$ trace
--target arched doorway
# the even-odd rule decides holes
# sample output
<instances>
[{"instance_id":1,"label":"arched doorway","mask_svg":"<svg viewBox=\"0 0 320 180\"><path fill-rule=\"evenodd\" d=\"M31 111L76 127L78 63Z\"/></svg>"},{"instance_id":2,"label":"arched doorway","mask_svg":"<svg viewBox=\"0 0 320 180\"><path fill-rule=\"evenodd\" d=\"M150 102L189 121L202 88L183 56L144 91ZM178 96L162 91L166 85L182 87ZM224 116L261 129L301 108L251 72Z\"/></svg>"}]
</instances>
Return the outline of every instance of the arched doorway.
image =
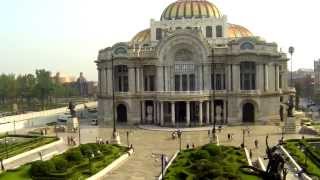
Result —
<instances>
[{"instance_id":1,"label":"arched doorway","mask_svg":"<svg viewBox=\"0 0 320 180\"><path fill-rule=\"evenodd\" d=\"M120 103L117 107L117 122L123 123L127 122L127 109L125 105L121 104Z\"/></svg>"},{"instance_id":2,"label":"arched doorway","mask_svg":"<svg viewBox=\"0 0 320 180\"><path fill-rule=\"evenodd\" d=\"M255 112L254 105L251 103L247 103L243 105L242 114L244 124L245 123L253 123L255 120Z\"/></svg>"}]
</instances>

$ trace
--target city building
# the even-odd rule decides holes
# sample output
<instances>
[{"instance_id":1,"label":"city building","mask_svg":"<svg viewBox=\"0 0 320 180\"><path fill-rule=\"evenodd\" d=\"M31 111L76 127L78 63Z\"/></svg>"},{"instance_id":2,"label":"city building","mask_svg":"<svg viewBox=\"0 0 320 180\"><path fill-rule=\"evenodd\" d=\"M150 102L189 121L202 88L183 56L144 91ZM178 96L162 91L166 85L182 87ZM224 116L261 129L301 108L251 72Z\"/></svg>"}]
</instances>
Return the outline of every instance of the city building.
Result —
<instances>
[{"instance_id":1,"label":"city building","mask_svg":"<svg viewBox=\"0 0 320 180\"><path fill-rule=\"evenodd\" d=\"M113 89L115 97L115 117L117 122L132 124L152 124L164 126L199 126L211 124L216 120L217 124L266 123L280 122L280 113L284 114L289 95L294 93L293 89L288 87L287 55L278 50L277 44L267 42L261 38L254 35L245 27L228 22L227 16L223 15L215 5L205 0L179 0L169 5L163 12L159 21L151 19L150 27L136 34L131 41L117 43L110 47L100 50L96 62L98 70L98 112L99 120L111 124L113 119Z\"/></svg>"}]
</instances>

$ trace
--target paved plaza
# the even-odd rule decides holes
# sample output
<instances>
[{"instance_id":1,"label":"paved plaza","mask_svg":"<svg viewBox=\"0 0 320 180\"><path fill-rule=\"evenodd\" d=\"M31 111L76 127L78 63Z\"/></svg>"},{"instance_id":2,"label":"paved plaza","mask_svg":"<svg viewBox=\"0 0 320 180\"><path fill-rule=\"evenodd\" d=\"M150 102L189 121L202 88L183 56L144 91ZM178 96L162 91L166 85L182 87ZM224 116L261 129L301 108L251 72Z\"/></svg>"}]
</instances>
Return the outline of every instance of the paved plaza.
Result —
<instances>
[{"instance_id":1,"label":"paved plaza","mask_svg":"<svg viewBox=\"0 0 320 180\"><path fill-rule=\"evenodd\" d=\"M134 155L130 157L127 161L107 175L104 179L119 180L146 180L155 179L159 174L161 170L161 164L160 157L162 153L170 157L179 149L179 139L172 140L170 131L174 129L159 128L152 126L146 126L149 130L143 129L136 127L130 127L126 126L117 128L121 138L121 143L126 146L127 142L126 132L129 131L129 144L133 144L135 151ZM269 143L271 146L276 144L281 137L281 128L278 126L229 126L223 127L221 132L217 131L218 137L219 135L220 144L224 145L239 146L242 142L242 129L250 129L250 133L245 135L245 144L248 149L252 149L254 162L259 157L264 157L266 145L265 144L265 139L266 135L269 135ZM81 129L81 143L96 142L96 138L101 138L105 141L110 139L112 132L112 127L106 127L102 128L88 125L90 123L82 122ZM208 130L211 127L203 127L205 128L186 129L182 134L182 148L185 149L187 144L191 145L200 146L206 144L210 141L208 134ZM59 145L44 151L44 155L48 154L48 156L54 152L61 152L71 147L66 145L67 140L67 136L74 136L78 142L78 133L59 133L58 136L64 139L64 144ZM18 160L12 163L9 168L13 168L25 163L39 158L37 154L33 154L23 159ZM285 139L292 138L301 138L302 135L298 134L293 134L291 135L285 135ZM228 140L227 136L228 132L233 135L233 140ZM257 139L259 143L259 147L255 149L254 141ZM27 129L20 132L24 133ZM313 136L304 136L308 138Z\"/></svg>"},{"instance_id":2,"label":"paved plaza","mask_svg":"<svg viewBox=\"0 0 320 180\"><path fill-rule=\"evenodd\" d=\"M178 139L174 140L171 139L171 133L167 131L160 131L144 130L136 128L127 128L123 127L118 129L120 133L122 143L127 144L126 131L131 132L129 138L129 143L134 145L135 150L135 154L126 162L106 176L106 179L123 180L146 180L155 179L159 174L161 170L161 165L160 156L162 153L171 157L179 148L179 143ZM268 133L270 145L275 145L281 137L281 130L279 126L249 126L250 134L245 136L245 144L248 149L252 149L253 153L253 161L259 156L262 157L265 155L265 137ZM224 127L222 132L217 132L221 144L225 145L238 146L242 143L242 129L248 126L233 126L235 127ZM185 148L187 144L199 146L209 143L208 131L191 131L182 133L182 147ZM93 127L83 127L82 134L82 142L94 142L96 137L100 137L104 139L109 139L111 136L112 128L101 128L97 129ZM285 138L301 138L301 135L297 134L293 135L285 135ZM253 141L257 139L259 143L259 147L256 149ZM228 140L227 135L229 133L233 134L233 140Z\"/></svg>"}]
</instances>

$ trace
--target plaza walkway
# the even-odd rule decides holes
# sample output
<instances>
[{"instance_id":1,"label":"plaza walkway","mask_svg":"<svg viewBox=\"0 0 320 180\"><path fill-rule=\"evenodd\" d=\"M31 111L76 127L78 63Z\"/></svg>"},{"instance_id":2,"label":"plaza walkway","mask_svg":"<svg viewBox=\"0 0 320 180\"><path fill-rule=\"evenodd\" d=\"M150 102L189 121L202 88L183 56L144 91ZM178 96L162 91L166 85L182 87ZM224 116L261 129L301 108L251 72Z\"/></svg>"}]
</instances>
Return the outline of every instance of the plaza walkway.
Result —
<instances>
[{"instance_id":1,"label":"plaza walkway","mask_svg":"<svg viewBox=\"0 0 320 180\"><path fill-rule=\"evenodd\" d=\"M153 131L147 130L122 128L118 130L120 133L122 143L126 145L126 131L130 131L129 143L134 145L135 150L135 154L126 162L106 176L105 179L118 180L146 180L155 179L159 174L161 170L161 165L160 157L161 153L171 156L179 149L179 140L171 140L171 133L167 131ZM254 162L258 157L265 157L265 138L268 133L269 137L269 145L271 146L276 145L281 137L281 129L277 126L249 126L250 134L245 136L245 144L248 149L252 149ZM242 143L242 129L247 127L239 126L233 127L226 127L218 134L221 144L225 145L238 146ZM182 144L183 148L186 148L186 143L192 145L193 143L197 146L207 144L209 140L207 131L192 131L190 132L183 132L182 137ZM101 137L104 139L110 139L112 130L111 128L101 128L98 130L89 126L88 128L82 130L82 141L92 142L95 141L95 137ZM295 134L297 135L285 135L285 138L301 138L301 135ZM228 133L233 134L233 140L230 141L226 138ZM255 149L254 142L257 139L259 143L259 147ZM292 174L288 176L294 176Z\"/></svg>"},{"instance_id":2,"label":"plaza walkway","mask_svg":"<svg viewBox=\"0 0 320 180\"><path fill-rule=\"evenodd\" d=\"M146 180L155 179L159 174L161 170L161 164L160 157L162 153L170 157L179 149L179 143L178 139L172 141L170 129L161 129L165 131L160 131L156 129L152 130L145 130L137 128L122 127L118 129L119 130L123 146L127 144L126 132L130 131L129 140L129 144L133 144L135 151L134 155L130 157L127 161L107 175L104 179L117 180ZM281 136L281 129L277 126L248 126L250 133L245 135L245 144L247 148L252 150L253 154L253 162L259 157L265 157L265 139L266 135L269 135L269 142L270 146L276 145ZM112 128L98 128L94 126L89 126L90 122L81 124L81 143L95 142L97 138L101 138L105 141L110 139L112 132ZM221 132L216 131L222 145L240 146L242 142L242 130L247 126L235 126L233 127L224 127ZM191 146L193 144L199 146L209 143L208 130L210 127L206 129L201 128L196 131L182 132L182 148L186 148L187 143ZM7 166L9 168L14 168L22 164L39 159L39 155L37 153L16 161ZM44 151L43 152L44 156L48 155L48 158L58 152L62 152L69 148L66 144L62 144ZM78 139L78 133L59 133L59 137L64 138L66 143L66 137L71 135ZM285 138L301 138L301 135L296 134L294 135L285 135ZM229 133L233 134L233 140L228 140L227 135ZM259 143L259 147L255 149L254 142L257 139ZM292 177L289 179L294 179L293 174L291 174Z\"/></svg>"}]
</instances>

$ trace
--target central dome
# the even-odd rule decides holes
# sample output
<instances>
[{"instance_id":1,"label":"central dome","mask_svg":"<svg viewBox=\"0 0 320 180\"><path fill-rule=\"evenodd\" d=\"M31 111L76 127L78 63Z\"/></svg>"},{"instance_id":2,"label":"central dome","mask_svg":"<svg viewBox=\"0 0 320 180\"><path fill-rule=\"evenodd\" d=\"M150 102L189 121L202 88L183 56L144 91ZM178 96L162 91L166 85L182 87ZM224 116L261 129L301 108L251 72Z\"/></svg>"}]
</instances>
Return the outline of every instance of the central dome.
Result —
<instances>
[{"instance_id":1,"label":"central dome","mask_svg":"<svg viewBox=\"0 0 320 180\"><path fill-rule=\"evenodd\" d=\"M205 0L178 0L167 7L162 14L161 19L162 20L169 20L187 18L185 19L198 18L207 18L212 17L221 18L222 16L218 8L213 4Z\"/></svg>"}]
</instances>

